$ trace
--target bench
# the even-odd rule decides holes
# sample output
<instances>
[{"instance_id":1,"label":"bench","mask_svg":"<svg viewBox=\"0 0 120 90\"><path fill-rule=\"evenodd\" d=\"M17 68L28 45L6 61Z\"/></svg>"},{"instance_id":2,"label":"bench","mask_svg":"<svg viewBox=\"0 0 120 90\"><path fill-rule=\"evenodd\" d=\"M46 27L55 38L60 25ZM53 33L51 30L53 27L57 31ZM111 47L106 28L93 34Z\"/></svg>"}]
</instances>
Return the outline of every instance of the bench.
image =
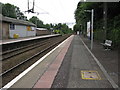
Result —
<instances>
[{"instance_id":1,"label":"bench","mask_svg":"<svg viewBox=\"0 0 120 90\"><path fill-rule=\"evenodd\" d=\"M112 41L110 40L105 40L105 42L104 43L100 43L103 45L105 49L105 50L109 50L113 48L111 48L112 46Z\"/></svg>"}]
</instances>

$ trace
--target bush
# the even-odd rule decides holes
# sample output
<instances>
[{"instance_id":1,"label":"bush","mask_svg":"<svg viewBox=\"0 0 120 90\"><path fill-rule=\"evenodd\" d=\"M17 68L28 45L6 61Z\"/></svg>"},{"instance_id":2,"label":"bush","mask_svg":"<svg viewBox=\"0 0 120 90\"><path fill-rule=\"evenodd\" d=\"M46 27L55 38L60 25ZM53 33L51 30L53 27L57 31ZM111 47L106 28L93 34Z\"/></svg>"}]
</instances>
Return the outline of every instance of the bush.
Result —
<instances>
[{"instance_id":1,"label":"bush","mask_svg":"<svg viewBox=\"0 0 120 90\"><path fill-rule=\"evenodd\" d=\"M99 41L103 42L104 38L104 31L102 30L95 30L94 33L94 38L95 40L99 40Z\"/></svg>"},{"instance_id":2,"label":"bush","mask_svg":"<svg viewBox=\"0 0 120 90\"><path fill-rule=\"evenodd\" d=\"M113 29L112 31L111 29L110 38L113 42L114 47L117 47L119 45L120 41L120 29Z\"/></svg>"}]
</instances>

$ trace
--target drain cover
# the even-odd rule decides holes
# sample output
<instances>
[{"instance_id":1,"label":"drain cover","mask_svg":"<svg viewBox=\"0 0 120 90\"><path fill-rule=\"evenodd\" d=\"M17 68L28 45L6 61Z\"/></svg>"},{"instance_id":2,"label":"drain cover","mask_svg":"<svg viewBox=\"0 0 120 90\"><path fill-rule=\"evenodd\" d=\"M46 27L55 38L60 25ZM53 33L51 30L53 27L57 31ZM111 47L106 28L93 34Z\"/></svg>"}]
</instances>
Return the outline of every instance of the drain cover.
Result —
<instances>
[{"instance_id":1,"label":"drain cover","mask_svg":"<svg viewBox=\"0 0 120 90\"><path fill-rule=\"evenodd\" d=\"M82 79L86 79L95 80L100 80L101 79L100 76L97 71L81 71L81 73Z\"/></svg>"}]
</instances>

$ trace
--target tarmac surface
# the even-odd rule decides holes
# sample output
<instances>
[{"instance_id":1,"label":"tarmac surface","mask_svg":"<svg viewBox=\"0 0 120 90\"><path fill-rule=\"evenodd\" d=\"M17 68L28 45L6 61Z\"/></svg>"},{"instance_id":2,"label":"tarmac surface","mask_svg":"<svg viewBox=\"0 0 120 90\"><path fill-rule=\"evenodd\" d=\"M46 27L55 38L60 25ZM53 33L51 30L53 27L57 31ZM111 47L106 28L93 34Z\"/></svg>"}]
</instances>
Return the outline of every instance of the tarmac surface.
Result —
<instances>
[{"instance_id":1,"label":"tarmac surface","mask_svg":"<svg viewBox=\"0 0 120 90\"><path fill-rule=\"evenodd\" d=\"M98 65L94 59L85 47L82 41L81 40L79 35L75 35L73 40L64 59L62 64L56 77L53 83L52 88L113 88L113 87L104 74L100 67L100 64L98 67ZM117 51L105 51L101 44L97 42L94 42L94 46L92 51L95 56L103 66L109 75L111 77L107 77L111 79L112 77L113 81L112 82L116 84L118 84L118 55ZM96 80L82 79L81 73L80 72L84 70L86 70L97 71L100 76L101 79L100 80ZM82 36L81 37L82 39L89 48L90 48L90 41Z\"/></svg>"},{"instance_id":2,"label":"tarmac surface","mask_svg":"<svg viewBox=\"0 0 120 90\"><path fill-rule=\"evenodd\" d=\"M111 50L105 50L101 44L99 43L102 43L94 40L94 43L92 52L103 66L106 70L107 72L114 81L116 84L120 86L120 82L117 80L119 80L120 72L119 66L120 58L119 59L120 54L120 52L119 54L120 49L118 48ZM87 40L89 39L82 36L81 37L85 43L89 48L90 50L90 40Z\"/></svg>"},{"instance_id":3,"label":"tarmac surface","mask_svg":"<svg viewBox=\"0 0 120 90\"><path fill-rule=\"evenodd\" d=\"M76 35L70 37L62 44L53 51L47 56L31 70L22 78L18 80L15 84L10 87L13 88L90 88L106 88L107 90L112 89L117 87L119 83L118 82L119 71L118 70L118 54L117 50L112 50L106 51L103 47L99 42L94 41L93 48L91 51L89 50L90 46L90 40L82 36ZM97 72L96 74L90 73L92 72Z\"/></svg>"}]
</instances>

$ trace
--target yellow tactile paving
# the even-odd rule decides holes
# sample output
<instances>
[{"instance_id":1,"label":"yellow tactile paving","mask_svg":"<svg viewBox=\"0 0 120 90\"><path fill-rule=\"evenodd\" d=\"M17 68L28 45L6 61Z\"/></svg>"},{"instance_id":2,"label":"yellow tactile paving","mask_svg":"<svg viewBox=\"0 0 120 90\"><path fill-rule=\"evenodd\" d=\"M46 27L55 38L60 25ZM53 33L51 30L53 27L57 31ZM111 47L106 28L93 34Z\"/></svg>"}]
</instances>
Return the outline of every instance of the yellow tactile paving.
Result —
<instances>
[{"instance_id":1,"label":"yellow tactile paving","mask_svg":"<svg viewBox=\"0 0 120 90\"><path fill-rule=\"evenodd\" d=\"M101 78L98 72L97 71L87 70L83 70L82 69L81 74L82 79L95 80L101 80Z\"/></svg>"}]
</instances>

